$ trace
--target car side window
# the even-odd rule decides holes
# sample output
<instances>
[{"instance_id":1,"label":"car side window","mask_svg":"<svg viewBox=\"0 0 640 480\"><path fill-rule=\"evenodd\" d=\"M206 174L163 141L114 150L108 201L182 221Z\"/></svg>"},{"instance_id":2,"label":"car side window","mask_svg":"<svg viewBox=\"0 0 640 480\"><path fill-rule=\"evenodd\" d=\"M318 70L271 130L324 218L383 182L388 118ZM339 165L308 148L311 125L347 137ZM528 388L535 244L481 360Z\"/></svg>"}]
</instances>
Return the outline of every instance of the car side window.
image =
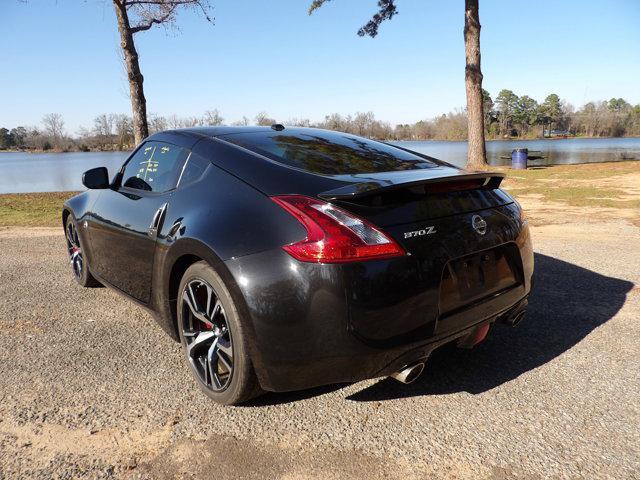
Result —
<instances>
[{"instance_id":1,"label":"car side window","mask_svg":"<svg viewBox=\"0 0 640 480\"><path fill-rule=\"evenodd\" d=\"M129 160L125 166L122 178L122 186L135 189L156 192L164 192L175 188L180 170L188 153L186 149L174 145L156 141L151 141L145 143Z\"/></svg>"},{"instance_id":2,"label":"car side window","mask_svg":"<svg viewBox=\"0 0 640 480\"><path fill-rule=\"evenodd\" d=\"M192 152L186 162L179 180L179 188L190 184L198 180L204 173L207 168L211 163L211 162L203 157Z\"/></svg>"}]
</instances>

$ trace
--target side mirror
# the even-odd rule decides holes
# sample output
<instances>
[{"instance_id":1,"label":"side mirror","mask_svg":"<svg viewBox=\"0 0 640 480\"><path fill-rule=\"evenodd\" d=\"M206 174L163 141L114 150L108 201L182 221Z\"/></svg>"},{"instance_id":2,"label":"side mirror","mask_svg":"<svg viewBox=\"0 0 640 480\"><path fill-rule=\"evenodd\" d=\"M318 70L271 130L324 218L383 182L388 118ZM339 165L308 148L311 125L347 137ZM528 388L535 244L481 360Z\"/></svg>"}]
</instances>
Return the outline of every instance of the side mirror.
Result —
<instances>
[{"instance_id":1,"label":"side mirror","mask_svg":"<svg viewBox=\"0 0 640 480\"><path fill-rule=\"evenodd\" d=\"M82 180L83 185L89 189L104 189L109 188L110 184L108 175L108 171L106 167L98 167L89 170L83 173Z\"/></svg>"}]
</instances>

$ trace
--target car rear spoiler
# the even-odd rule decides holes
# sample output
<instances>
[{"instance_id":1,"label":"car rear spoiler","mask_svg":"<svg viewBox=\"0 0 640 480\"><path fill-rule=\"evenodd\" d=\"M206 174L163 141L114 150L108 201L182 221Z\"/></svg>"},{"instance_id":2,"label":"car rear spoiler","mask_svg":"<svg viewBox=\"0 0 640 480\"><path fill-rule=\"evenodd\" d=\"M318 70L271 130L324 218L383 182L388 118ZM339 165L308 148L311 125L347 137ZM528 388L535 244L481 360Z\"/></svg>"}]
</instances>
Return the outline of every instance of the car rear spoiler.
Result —
<instances>
[{"instance_id":1,"label":"car rear spoiler","mask_svg":"<svg viewBox=\"0 0 640 480\"><path fill-rule=\"evenodd\" d=\"M414 170L401 173L413 175L398 175L390 179L381 178L358 176L357 181L341 187L320 193L319 197L326 200L347 200L365 197L392 190L410 188L425 185L425 193L436 193L446 191L464 190L481 188L488 189L498 188L506 174L494 172L476 172L462 173L458 171L452 174L436 175L426 169L424 173Z\"/></svg>"}]
</instances>

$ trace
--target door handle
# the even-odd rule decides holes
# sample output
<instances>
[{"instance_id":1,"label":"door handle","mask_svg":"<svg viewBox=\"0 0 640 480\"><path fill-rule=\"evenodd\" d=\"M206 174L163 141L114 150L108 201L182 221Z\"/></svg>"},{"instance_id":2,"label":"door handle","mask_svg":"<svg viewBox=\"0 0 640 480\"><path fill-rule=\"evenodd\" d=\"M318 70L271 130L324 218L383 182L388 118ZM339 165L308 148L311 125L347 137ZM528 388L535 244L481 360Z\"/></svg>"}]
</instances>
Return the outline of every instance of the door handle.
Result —
<instances>
[{"instance_id":1,"label":"door handle","mask_svg":"<svg viewBox=\"0 0 640 480\"><path fill-rule=\"evenodd\" d=\"M153 217L152 221L147 231L149 236L153 236L157 235L158 229L161 224L163 217L169 203L164 203L155 213Z\"/></svg>"}]
</instances>

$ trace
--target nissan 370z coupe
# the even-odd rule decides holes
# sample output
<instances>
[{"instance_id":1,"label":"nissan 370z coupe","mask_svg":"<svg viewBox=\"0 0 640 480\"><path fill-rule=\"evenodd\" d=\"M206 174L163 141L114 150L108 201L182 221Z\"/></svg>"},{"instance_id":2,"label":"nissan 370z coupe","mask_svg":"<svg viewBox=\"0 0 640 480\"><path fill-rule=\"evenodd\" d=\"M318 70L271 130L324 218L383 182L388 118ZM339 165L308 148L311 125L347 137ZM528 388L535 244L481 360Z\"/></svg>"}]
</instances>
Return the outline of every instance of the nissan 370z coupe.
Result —
<instances>
[{"instance_id":1,"label":"nissan 370z coupe","mask_svg":"<svg viewBox=\"0 0 640 480\"><path fill-rule=\"evenodd\" d=\"M62 213L72 271L82 286L109 285L149 309L165 331L182 344L189 366L202 390L218 403L238 404L263 391L286 391L390 375L406 384L418 376L432 350L448 342L469 348L484 339L492 323L516 324L524 314L532 281L533 257L528 225L517 202L500 188L502 173L470 172L402 148L338 132L275 125L271 127L202 127L158 133L147 138L130 156L111 181L104 166L84 172L83 181L88 190L66 201Z\"/></svg>"}]
</instances>

